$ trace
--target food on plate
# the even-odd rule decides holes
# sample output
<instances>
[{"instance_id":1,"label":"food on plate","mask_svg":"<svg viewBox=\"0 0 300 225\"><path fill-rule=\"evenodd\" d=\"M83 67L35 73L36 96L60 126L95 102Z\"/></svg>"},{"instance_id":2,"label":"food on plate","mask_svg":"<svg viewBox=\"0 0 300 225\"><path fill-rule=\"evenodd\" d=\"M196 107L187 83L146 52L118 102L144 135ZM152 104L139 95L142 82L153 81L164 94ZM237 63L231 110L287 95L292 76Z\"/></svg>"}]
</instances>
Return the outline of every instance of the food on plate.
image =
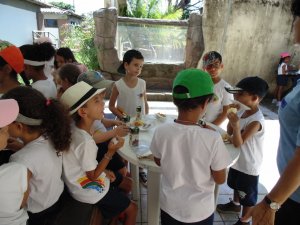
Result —
<instances>
[{"instance_id":1,"label":"food on plate","mask_svg":"<svg viewBox=\"0 0 300 225\"><path fill-rule=\"evenodd\" d=\"M237 111L237 108L232 107L227 110L227 114L231 113L235 113L236 115Z\"/></svg>"},{"instance_id":2,"label":"food on plate","mask_svg":"<svg viewBox=\"0 0 300 225\"><path fill-rule=\"evenodd\" d=\"M162 113L156 113L156 118L162 122L166 120L166 115Z\"/></svg>"},{"instance_id":3,"label":"food on plate","mask_svg":"<svg viewBox=\"0 0 300 225\"><path fill-rule=\"evenodd\" d=\"M225 142L230 142L230 135L228 133L224 133L220 136L222 136L222 140Z\"/></svg>"},{"instance_id":4,"label":"food on plate","mask_svg":"<svg viewBox=\"0 0 300 225\"><path fill-rule=\"evenodd\" d=\"M132 123L134 125L132 126L140 127L138 126L143 126L144 124L144 122L140 120L137 120Z\"/></svg>"},{"instance_id":5,"label":"food on plate","mask_svg":"<svg viewBox=\"0 0 300 225\"><path fill-rule=\"evenodd\" d=\"M166 117L166 115L162 113L158 112L160 113L157 113L157 116L165 118L163 117Z\"/></svg>"}]
</instances>

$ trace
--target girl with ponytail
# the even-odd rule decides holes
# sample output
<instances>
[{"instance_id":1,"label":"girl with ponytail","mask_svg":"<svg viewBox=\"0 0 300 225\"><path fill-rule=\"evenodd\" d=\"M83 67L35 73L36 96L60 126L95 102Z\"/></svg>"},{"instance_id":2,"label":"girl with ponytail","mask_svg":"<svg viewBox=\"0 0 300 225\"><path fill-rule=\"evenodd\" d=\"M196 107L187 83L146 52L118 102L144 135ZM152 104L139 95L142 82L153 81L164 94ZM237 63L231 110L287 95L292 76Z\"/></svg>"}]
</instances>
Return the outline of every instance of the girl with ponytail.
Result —
<instances>
[{"instance_id":1,"label":"girl with ponytail","mask_svg":"<svg viewBox=\"0 0 300 225\"><path fill-rule=\"evenodd\" d=\"M10 124L8 129L10 136L23 140L24 147L15 153L10 158L10 162L16 162L25 166L29 175L29 184L30 192L27 204L27 208L29 216L28 224L44 224L44 221L51 219L60 209L62 196L64 185L61 178L62 174L62 152L68 150L71 141L70 122L68 113L62 104L56 100L47 99L37 90L27 87L17 87L4 94L2 98L7 99L15 99L19 105L19 114L14 122Z\"/></svg>"}]
</instances>

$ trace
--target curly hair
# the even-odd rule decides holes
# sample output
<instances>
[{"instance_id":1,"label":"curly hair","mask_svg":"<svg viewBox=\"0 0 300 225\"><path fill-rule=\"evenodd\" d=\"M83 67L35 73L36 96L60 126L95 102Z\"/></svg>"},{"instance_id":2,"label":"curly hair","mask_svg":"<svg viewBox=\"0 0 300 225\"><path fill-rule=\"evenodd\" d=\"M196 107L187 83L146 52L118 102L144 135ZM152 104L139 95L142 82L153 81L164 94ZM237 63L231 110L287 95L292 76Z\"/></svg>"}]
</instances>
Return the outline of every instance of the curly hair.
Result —
<instances>
[{"instance_id":1,"label":"curly hair","mask_svg":"<svg viewBox=\"0 0 300 225\"><path fill-rule=\"evenodd\" d=\"M14 99L18 102L19 106L20 113L25 116L30 118L37 119L42 119L42 124L38 126L34 126L26 125L30 131L39 131L46 137L51 141L54 147L58 152L68 150L71 142L71 137L70 118L68 114L68 111L65 106L58 101L54 99L48 100L38 91L29 87L23 87L25 86L12 89L2 96L3 99Z\"/></svg>"}]
</instances>

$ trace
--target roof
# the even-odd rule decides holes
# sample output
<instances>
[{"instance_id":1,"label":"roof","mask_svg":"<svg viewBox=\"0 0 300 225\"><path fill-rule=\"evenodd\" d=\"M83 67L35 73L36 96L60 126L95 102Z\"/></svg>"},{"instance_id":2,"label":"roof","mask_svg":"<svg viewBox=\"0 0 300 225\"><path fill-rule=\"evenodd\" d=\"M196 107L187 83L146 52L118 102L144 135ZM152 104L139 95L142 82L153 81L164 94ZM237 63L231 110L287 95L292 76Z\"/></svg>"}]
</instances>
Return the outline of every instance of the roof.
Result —
<instances>
[{"instance_id":1,"label":"roof","mask_svg":"<svg viewBox=\"0 0 300 225\"><path fill-rule=\"evenodd\" d=\"M83 17L73 12L74 11L60 9L52 6L51 8L41 8L41 12L44 13L54 14L61 15L65 15L77 17L81 19L83 18Z\"/></svg>"},{"instance_id":2,"label":"roof","mask_svg":"<svg viewBox=\"0 0 300 225\"><path fill-rule=\"evenodd\" d=\"M39 6L42 7L46 8L50 8L52 6L50 5L37 0L24 0L26 1Z\"/></svg>"}]
</instances>

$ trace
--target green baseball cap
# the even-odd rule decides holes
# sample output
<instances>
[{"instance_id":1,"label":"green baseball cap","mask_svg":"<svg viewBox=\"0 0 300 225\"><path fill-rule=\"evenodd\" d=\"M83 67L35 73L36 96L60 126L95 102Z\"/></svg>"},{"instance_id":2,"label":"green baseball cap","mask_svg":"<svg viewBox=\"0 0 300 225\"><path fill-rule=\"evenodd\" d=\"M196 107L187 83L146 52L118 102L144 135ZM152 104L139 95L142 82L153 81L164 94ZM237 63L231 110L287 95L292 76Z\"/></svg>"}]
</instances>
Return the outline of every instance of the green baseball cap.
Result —
<instances>
[{"instance_id":1,"label":"green baseball cap","mask_svg":"<svg viewBox=\"0 0 300 225\"><path fill-rule=\"evenodd\" d=\"M214 85L210 75L207 73L201 70L197 69L187 69L179 72L175 78L173 82L173 97L177 99L187 99L194 98L211 94L214 94ZM188 91L187 93L174 93L174 88L177 86L181 86L185 87Z\"/></svg>"}]
</instances>

